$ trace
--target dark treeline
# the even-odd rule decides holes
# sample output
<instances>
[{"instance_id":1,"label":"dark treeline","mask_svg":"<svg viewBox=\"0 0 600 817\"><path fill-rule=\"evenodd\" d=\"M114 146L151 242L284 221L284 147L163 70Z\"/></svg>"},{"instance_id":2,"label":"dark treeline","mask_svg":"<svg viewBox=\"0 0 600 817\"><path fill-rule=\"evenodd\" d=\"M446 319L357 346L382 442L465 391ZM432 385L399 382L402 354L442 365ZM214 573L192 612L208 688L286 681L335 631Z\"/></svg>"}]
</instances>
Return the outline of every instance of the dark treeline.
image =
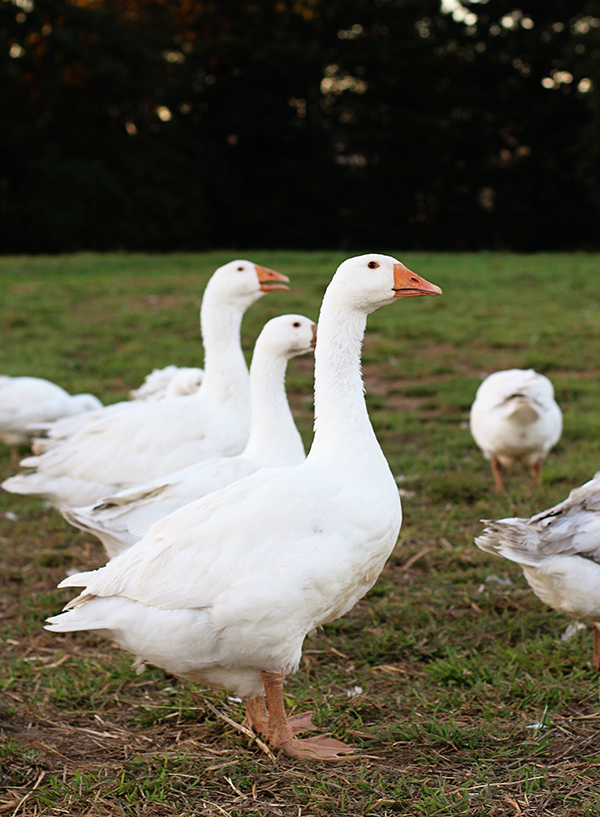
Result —
<instances>
[{"instance_id":1,"label":"dark treeline","mask_svg":"<svg viewBox=\"0 0 600 817\"><path fill-rule=\"evenodd\" d=\"M85 249L171 250L228 247L513 249L598 248L600 236L600 0L488 0L442 10L439 0L110 0L16 0L0 3L0 252L52 252Z\"/></svg>"}]
</instances>

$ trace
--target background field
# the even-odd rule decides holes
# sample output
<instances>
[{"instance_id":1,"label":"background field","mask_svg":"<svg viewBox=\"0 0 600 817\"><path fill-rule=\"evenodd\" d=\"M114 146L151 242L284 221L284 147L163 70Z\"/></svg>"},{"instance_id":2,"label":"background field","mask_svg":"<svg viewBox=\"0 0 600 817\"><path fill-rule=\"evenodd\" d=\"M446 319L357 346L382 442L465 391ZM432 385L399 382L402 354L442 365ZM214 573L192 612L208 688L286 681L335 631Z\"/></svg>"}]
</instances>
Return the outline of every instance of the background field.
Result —
<instances>
[{"instance_id":1,"label":"background field","mask_svg":"<svg viewBox=\"0 0 600 817\"><path fill-rule=\"evenodd\" d=\"M600 258L596 255L411 254L401 260L445 290L442 298L407 300L371 315L364 351L364 371L372 420L402 492L405 517L399 542L379 582L350 614L307 639L302 668L288 683L290 708L313 709L317 723L360 749L360 760L328 765L269 758L222 718L242 721L242 703L178 681L153 667L136 676L129 657L94 635L55 636L42 630L43 618L58 611L73 593L54 589L69 568L95 568L105 560L99 543L72 528L42 502L4 494L0 495L1 644L2 726L0 815L225 815L305 817L327 814L420 815L593 815L600 811L600 681L590 668L591 635L584 629L565 643L560 638L570 620L542 605L530 592L517 567L482 553L472 544L484 518L528 514L554 504L594 474L600 463L598 394L600 333ZM232 255L211 253L156 256L122 254L0 259L1 373L45 376L72 391L92 391L108 403L123 398L155 365L197 365L202 359L197 313L205 282L214 268ZM531 367L552 377L564 416L564 436L547 461L542 488L533 489L528 476L517 468L509 473L505 497L493 495L491 473L466 428L469 408L482 375L505 367ZM284 272L293 279L291 292L267 295L246 314L242 342L248 352L264 320L286 311L316 317L322 293L342 254L253 251L251 259ZM287 380L294 412L308 446L312 435L311 360L296 359ZM0 467L2 477L15 472L2 445Z\"/></svg>"}]
</instances>

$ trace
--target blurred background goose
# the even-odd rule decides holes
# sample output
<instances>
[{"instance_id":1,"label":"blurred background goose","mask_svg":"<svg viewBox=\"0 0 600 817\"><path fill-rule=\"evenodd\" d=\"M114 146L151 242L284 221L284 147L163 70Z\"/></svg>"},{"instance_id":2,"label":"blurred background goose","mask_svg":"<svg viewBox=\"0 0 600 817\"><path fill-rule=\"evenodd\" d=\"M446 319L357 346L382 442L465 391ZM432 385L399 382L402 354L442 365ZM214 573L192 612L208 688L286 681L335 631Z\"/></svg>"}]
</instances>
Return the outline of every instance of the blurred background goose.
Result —
<instances>
[{"instance_id":1,"label":"blurred background goose","mask_svg":"<svg viewBox=\"0 0 600 817\"><path fill-rule=\"evenodd\" d=\"M85 588L63 613L48 620L48 629L60 632L91 629L113 638L121 647L170 672L247 698L245 724L264 735L272 747L298 758L329 759L354 750L325 735L299 740L293 732L313 727L309 715L287 719L282 688L286 674L298 670L304 639L311 630L348 612L376 581L396 542L402 518L398 488L371 425L365 402L359 359L368 314L398 298L438 294L442 291L388 256L369 254L342 262L323 297L315 356L315 435L309 455L299 467L265 469L190 504L154 524L143 539L97 570L68 577L60 586Z\"/></svg>"},{"instance_id":2,"label":"blurred background goose","mask_svg":"<svg viewBox=\"0 0 600 817\"><path fill-rule=\"evenodd\" d=\"M39 496L48 499L60 510L94 503L103 497L210 457L239 454L247 442L250 424L249 376L240 341L241 322L246 309L268 291L287 288L288 277L247 261L235 260L217 269L207 284L202 301L201 323L205 352L204 379L196 394L153 401L137 401L126 409L111 414L109 405L105 419L98 419L39 456L26 459L21 463L32 471L9 478L1 485L9 492Z\"/></svg>"},{"instance_id":3,"label":"blurred background goose","mask_svg":"<svg viewBox=\"0 0 600 817\"><path fill-rule=\"evenodd\" d=\"M533 592L546 604L569 615L592 623L594 638L593 667L600 671L600 471L587 483L571 492L565 501L528 519L509 518L488 522L483 534L474 540L482 550L502 556L519 564Z\"/></svg>"},{"instance_id":4,"label":"blurred background goose","mask_svg":"<svg viewBox=\"0 0 600 817\"><path fill-rule=\"evenodd\" d=\"M182 396L195 393L201 385L204 373L202 369L197 367L178 367L174 365L169 365L161 369L155 369L145 377L144 382L136 389L130 391L129 396L131 400L161 399L165 397Z\"/></svg>"},{"instance_id":5,"label":"blurred background goose","mask_svg":"<svg viewBox=\"0 0 600 817\"><path fill-rule=\"evenodd\" d=\"M549 379L533 370L511 369L490 374L479 386L470 414L470 429L476 443L490 462L495 481L496 493L504 491L502 472L515 461L521 461L529 467L535 484L540 485L543 462L551 448L559 441L562 431L562 414L554 398L554 389Z\"/></svg>"},{"instance_id":6,"label":"blurred background goose","mask_svg":"<svg viewBox=\"0 0 600 817\"><path fill-rule=\"evenodd\" d=\"M0 440L11 447L11 459L15 462L18 458L17 445L29 443L35 433L31 428L32 424L54 421L62 417L82 414L102 407L100 400L91 394L83 394L71 395L61 387L45 379L26 376L18 377L0 376Z\"/></svg>"},{"instance_id":7,"label":"blurred background goose","mask_svg":"<svg viewBox=\"0 0 600 817\"><path fill-rule=\"evenodd\" d=\"M74 525L95 535L101 540L110 558L142 538L153 523L192 501L266 467L299 465L305 458L305 451L290 409L285 390L285 371L289 359L313 350L316 340L316 325L302 314L277 316L266 323L256 342L250 369L251 415L251 430L246 448L239 456L214 458L196 463L169 475L105 498L101 504L64 511L65 518Z\"/></svg>"}]
</instances>

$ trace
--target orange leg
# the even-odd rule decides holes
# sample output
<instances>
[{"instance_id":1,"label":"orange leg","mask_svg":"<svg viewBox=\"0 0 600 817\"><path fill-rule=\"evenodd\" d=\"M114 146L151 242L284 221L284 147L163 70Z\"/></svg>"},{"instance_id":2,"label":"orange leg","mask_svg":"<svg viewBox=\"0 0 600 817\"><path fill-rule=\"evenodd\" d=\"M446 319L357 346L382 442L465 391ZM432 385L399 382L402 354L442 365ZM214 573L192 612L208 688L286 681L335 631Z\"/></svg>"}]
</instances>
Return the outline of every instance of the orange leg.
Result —
<instances>
[{"instance_id":1,"label":"orange leg","mask_svg":"<svg viewBox=\"0 0 600 817\"><path fill-rule=\"evenodd\" d=\"M541 478L543 465L543 461L541 459L531 465L531 473L533 480L534 486L538 488L541 484Z\"/></svg>"},{"instance_id":2,"label":"orange leg","mask_svg":"<svg viewBox=\"0 0 600 817\"><path fill-rule=\"evenodd\" d=\"M16 444L11 446L11 462L15 463L18 462L19 458L18 451L18 444L17 446Z\"/></svg>"},{"instance_id":3,"label":"orange leg","mask_svg":"<svg viewBox=\"0 0 600 817\"><path fill-rule=\"evenodd\" d=\"M597 624L593 624L593 635L594 641L593 654L592 665L595 670L600 671L600 626Z\"/></svg>"},{"instance_id":4,"label":"orange leg","mask_svg":"<svg viewBox=\"0 0 600 817\"><path fill-rule=\"evenodd\" d=\"M249 697L246 702L246 708L245 717L242 725L250 729L256 734L261 734L266 736L268 733L268 722L269 718L265 703L264 696L261 695L256 697Z\"/></svg>"},{"instance_id":5,"label":"orange leg","mask_svg":"<svg viewBox=\"0 0 600 817\"><path fill-rule=\"evenodd\" d=\"M246 708L245 717L242 725L250 729L257 735L261 734L268 739L269 735L269 714L265 703L264 696L259 696L255 697L249 697L246 702ZM287 718L293 735L301 734L301 733L315 729L311 711L293 716Z\"/></svg>"},{"instance_id":6,"label":"orange leg","mask_svg":"<svg viewBox=\"0 0 600 817\"><path fill-rule=\"evenodd\" d=\"M496 493L499 494L503 493L504 489L502 475L503 468L500 462L497 458L493 457L491 459L491 466L495 482Z\"/></svg>"},{"instance_id":7,"label":"orange leg","mask_svg":"<svg viewBox=\"0 0 600 817\"><path fill-rule=\"evenodd\" d=\"M283 682L286 674L281 670L274 673L263 671L262 675L265 687L269 711L269 733L268 740L273 749L283 749L288 756L297 758L313 760L324 760L337 758L341 755L354 752L353 748L326 735L320 735L307 739L299 739L294 737L292 728L286 715L283 694Z\"/></svg>"}]
</instances>

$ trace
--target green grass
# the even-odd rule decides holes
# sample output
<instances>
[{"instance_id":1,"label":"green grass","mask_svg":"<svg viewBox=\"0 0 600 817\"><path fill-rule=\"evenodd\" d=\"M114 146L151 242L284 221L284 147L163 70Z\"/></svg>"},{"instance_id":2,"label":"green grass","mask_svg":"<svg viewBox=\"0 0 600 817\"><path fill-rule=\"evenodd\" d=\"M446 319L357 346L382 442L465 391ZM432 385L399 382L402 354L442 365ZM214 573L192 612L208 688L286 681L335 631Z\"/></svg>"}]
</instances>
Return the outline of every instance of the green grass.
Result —
<instances>
[{"instance_id":1,"label":"green grass","mask_svg":"<svg viewBox=\"0 0 600 817\"><path fill-rule=\"evenodd\" d=\"M590 669L591 635L583 630L566 643L559 639L569 620L532 596L517 566L481 552L472 544L484 518L530 514L559 501L600 467L599 365L600 303L598 255L415 254L399 255L408 266L444 288L442 298L407 300L371 315L364 350L364 372L373 424L403 491L404 520L399 542L377 585L349 614L307 639L301 670L287 684L290 708L313 710L316 724L360 748L361 760L327 766L304 764L278 756L276 764L207 706L240 723L242 703L179 681L152 667L137 676L129 657L92 633L59 636L43 631L43 618L58 611L73 593L55 588L68 569L98 567L104 560L102 548L37 500L0 495L1 665L0 812L26 815L261 815L501 815L596 815L600 809L600 679ZM48 377L71 391L92 391L108 403L123 398L154 366L202 364L197 315L205 282L216 266L232 258L228 253L156 256L115 254L0 259L0 373ZM547 459L542 487L535 489L518 467L509 472L505 497L493 495L491 473L466 428L469 407L483 374L510 367L533 367L551 376L564 414L564 437ZM264 321L277 314L296 311L316 319L322 293L342 253L252 252L253 260L290 275L292 290L268 295L249 310L243 324L243 344L248 353ZM311 362L302 358L291 361L288 382L292 407L307 445L311 438ZM4 446L0 451L0 475L14 473Z\"/></svg>"}]
</instances>

